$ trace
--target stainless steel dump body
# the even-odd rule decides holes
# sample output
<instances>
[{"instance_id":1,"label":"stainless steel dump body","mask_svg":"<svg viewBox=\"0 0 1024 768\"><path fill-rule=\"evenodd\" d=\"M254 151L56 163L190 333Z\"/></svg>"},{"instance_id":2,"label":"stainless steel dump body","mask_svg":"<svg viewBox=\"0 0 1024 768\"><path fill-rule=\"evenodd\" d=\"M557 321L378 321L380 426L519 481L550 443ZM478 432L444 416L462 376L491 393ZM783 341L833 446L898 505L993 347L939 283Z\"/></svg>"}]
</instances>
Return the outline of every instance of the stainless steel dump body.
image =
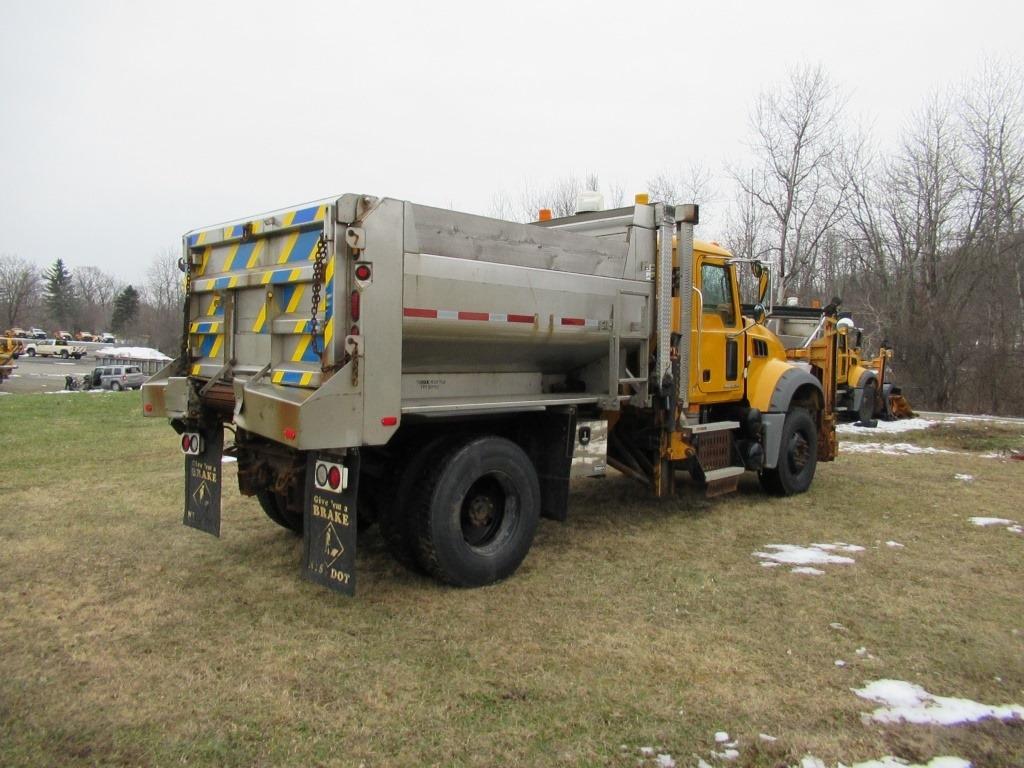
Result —
<instances>
[{"instance_id":1,"label":"stainless steel dump body","mask_svg":"<svg viewBox=\"0 0 1024 768\"><path fill-rule=\"evenodd\" d=\"M637 404L647 398L648 341L651 334L656 229L654 205L615 210L613 227L585 234L497 220L394 200L347 195L186 234L184 248L192 267L189 377L212 387L231 388L233 420L247 430L301 449L384 445L405 418L540 409L554 405L595 403L606 409L619 408L621 384L627 383ZM162 388L163 407L171 417L187 411L189 390L183 377L163 375L147 385ZM312 313L318 248L324 270L314 330Z\"/></svg>"}]
</instances>

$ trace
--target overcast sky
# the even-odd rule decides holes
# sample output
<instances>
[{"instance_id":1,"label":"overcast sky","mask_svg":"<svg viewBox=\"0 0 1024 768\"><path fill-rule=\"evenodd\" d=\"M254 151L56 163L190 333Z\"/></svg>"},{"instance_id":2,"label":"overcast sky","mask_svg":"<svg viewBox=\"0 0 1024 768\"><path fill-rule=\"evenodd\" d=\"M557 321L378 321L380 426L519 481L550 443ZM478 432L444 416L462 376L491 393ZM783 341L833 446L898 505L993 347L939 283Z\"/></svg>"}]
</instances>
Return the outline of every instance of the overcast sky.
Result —
<instances>
[{"instance_id":1,"label":"overcast sky","mask_svg":"<svg viewBox=\"0 0 1024 768\"><path fill-rule=\"evenodd\" d=\"M63 2L0 0L0 250L47 264L60 255L72 266L95 265L138 283L154 253L178 246L185 230L343 192L364 192L487 214L496 190L518 196L525 185L544 186L559 176L591 170L633 195L655 174L700 162L715 171L745 159L749 109L759 91L781 79L794 64L820 64L849 95L851 116L870 122L878 139L889 142L926 94L976 73L986 56L1019 63L1024 46L1024 4L1017 2L676 2L558 3L218 2ZM704 215L715 225L728 201L722 199Z\"/></svg>"}]
</instances>

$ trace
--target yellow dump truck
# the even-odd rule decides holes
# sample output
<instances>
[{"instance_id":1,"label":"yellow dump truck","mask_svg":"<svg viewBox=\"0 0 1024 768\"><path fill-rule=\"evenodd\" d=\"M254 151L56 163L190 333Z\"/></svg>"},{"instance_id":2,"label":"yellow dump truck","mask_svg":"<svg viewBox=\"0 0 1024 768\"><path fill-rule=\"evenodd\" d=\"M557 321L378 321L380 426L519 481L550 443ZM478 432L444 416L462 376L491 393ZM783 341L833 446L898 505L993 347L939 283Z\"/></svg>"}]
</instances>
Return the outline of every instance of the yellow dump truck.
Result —
<instances>
[{"instance_id":1,"label":"yellow dump truck","mask_svg":"<svg viewBox=\"0 0 1024 768\"><path fill-rule=\"evenodd\" d=\"M756 473L766 491L782 496L809 489L818 463L835 458L834 321L823 322L823 342L797 365L765 322L764 305L741 312L738 270L754 270L765 298L768 266L735 258L717 246L692 240L698 206L674 206L638 197L634 205L612 210L582 209L574 216L522 224L368 195L348 194L187 233L181 260L187 284L182 354L143 386L143 414L170 419L185 455L185 524L219 536L222 457L226 449L237 457L239 491L256 498L271 520L304 536L302 572L309 580L348 594L355 590L356 523L376 521L396 558L449 584L477 587L510 576L528 554L540 517L567 519L572 476L604 474L609 466L642 483L655 497L669 497L686 473L711 495L733 491L744 472ZM226 425L235 433L232 446L222 445Z\"/></svg>"}]
</instances>

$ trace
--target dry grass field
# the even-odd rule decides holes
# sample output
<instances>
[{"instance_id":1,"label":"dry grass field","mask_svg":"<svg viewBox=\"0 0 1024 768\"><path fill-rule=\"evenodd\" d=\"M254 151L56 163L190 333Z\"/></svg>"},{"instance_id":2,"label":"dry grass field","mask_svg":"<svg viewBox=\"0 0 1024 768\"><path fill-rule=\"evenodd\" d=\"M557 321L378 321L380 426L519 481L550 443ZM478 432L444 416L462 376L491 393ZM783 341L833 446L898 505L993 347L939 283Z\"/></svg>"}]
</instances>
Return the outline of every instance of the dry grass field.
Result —
<instances>
[{"instance_id":1,"label":"dry grass field","mask_svg":"<svg viewBox=\"0 0 1024 768\"><path fill-rule=\"evenodd\" d=\"M813 754L830 767L893 755L924 764L937 755L957 755L979 766L1024 765L1024 720L993 720L959 726L881 725L863 717L878 706L850 690L887 677L920 685L932 693L999 705L1024 702L1024 536L1003 526L972 526L975 514L1024 521L1024 462L986 457L992 438L968 440L972 425L912 440L956 452L925 455L848 454L820 469L811 493L791 499L767 499L749 479L738 495L709 501L692 494L661 504L622 476L576 483L568 524L545 521L522 569L505 583L473 591L450 589L403 570L388 557L375 528L364 533L358 555L359 595L350 600L300 580L301 542L266 519L256 503L230 489L235 470L227 466L222 540L181 527L182 461L174 434L162 421L141 419L137 393L98 395L0 397L0 765L396 766L698 766L783 766ZM859 544L849 563L820 565L822 576L760 566L767 545ZM1019 428L1000 429L996 450L1024 446ZM713 736L727 731L739 755L727 762Z\"/></svg>"}]
</instances>

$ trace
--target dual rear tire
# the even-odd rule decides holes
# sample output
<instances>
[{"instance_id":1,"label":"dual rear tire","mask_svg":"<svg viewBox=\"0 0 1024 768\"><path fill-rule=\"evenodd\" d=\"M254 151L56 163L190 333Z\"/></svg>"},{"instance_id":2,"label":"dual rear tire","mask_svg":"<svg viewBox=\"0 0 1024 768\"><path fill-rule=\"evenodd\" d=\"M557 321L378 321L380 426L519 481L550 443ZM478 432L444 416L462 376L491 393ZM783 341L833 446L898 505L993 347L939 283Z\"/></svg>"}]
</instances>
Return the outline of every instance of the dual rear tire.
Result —
<instances>
[{"instance_id":1,"label":"dual rear tire","mask_svg":"<svg viewBox=\"0 0 1024 768\"><path fill-rule=\"evenodd\" d=\"M438 438L428 443L405 463L394 495L381 507L380 529L393 554L402 563L422 570L440 581L460 587L476 587L500 581L516 571L530 549L539 523L541 503L539 481L533 463L519 445L502 437L484 436L472 438Z\"/></svg>"}]
</instances>

